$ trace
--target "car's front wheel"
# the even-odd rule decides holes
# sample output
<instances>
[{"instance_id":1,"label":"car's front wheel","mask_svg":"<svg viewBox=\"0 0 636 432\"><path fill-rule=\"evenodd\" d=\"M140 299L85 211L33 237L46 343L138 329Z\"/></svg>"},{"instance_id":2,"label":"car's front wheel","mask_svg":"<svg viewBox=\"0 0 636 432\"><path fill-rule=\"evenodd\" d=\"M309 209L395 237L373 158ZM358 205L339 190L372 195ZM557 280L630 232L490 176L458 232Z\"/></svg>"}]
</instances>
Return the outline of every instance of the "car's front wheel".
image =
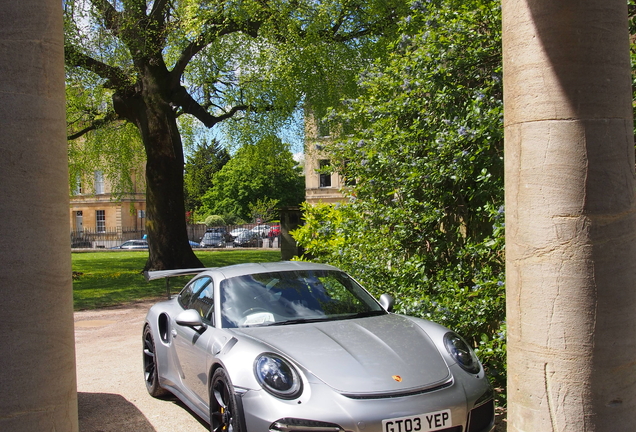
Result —
<instances>
[{"instance_id":1,"label":"car's front wheel","mask_svg":"<svg viewBox=\"0 0 636 432\"><path fill-rule=\"evenodd\" d=\"M227 431L228 432L242 432L240 417L241 418L235 394L232 387L231 382L225 370L220 368L214 372L210 386L210 430L213 432Z\"/></svg>"},{"instance_id":2,"label":"car's front wheel","mask_svg":"<svg viewBox=\"0 0 636 432\"><path fill-rule=\"evenodd\" d=\"M154 397L158 397L165 396L168 392L168 391L159 386L155 346L154 341L150 327L147 324L144 329L143 338L143 360L144 376L147 390L150 395Z\"/></svg>"}]
</instances>

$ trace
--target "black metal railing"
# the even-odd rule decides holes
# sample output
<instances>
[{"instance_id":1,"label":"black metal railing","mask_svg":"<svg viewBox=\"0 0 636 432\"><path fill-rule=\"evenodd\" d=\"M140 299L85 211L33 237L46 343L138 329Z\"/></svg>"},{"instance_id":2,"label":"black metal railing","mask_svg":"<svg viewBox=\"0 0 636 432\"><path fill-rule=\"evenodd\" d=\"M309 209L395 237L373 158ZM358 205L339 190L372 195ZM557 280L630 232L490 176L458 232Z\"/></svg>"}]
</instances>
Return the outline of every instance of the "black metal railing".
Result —
<instances>
[{"instance_id":1,"label":"black metal railing","mask_svg":"<svg viewBox=\"0 0 636 432\"><path fill-rule=\"evenodd\" d=\"M266 224L253 224L233 225L214 227L208 227L203 224L187 224L188 237L193 248L198 247L249 247L280 248L280 224L276 223ZM71 248L82 248L103 249L116 248L126 241L145 238L146 230L137 228L106 228L102 229L86 228L70 231ZM204 241L202 245L206 233L219 233L224 242L211 245ZM239 234L246 231L255 235L245 234Z\"/></svg>"}]
</instances>

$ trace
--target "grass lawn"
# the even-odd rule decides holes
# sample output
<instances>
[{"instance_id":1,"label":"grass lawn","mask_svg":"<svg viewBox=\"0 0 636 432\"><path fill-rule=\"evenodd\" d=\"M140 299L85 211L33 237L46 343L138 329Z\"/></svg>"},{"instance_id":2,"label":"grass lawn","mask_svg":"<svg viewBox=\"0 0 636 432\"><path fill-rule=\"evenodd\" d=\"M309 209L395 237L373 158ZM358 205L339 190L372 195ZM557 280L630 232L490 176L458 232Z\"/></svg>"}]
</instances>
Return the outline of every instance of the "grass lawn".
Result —
<instances>
[{"instance_id":1,"label":"grass lawn","mask_svg":"<svg viewBox=\"0 0 636 432\"><path fill-rule=\"evenodd\" d=\"M141 273L148 256L148 251L109 251L107 252L84 252L72 254L72 269L74 273L73 287L74 305L75 310L89 309L126 303L141 299L166 296L166 281L163 279L147 282ZM248 262L273 262L281 259L279 250L235 250L230 249L218 251L194 251L206 267L215 267ZM172 293L178 292L190 277L171 278L170 284Z\"/></svg>"}]
</instances>

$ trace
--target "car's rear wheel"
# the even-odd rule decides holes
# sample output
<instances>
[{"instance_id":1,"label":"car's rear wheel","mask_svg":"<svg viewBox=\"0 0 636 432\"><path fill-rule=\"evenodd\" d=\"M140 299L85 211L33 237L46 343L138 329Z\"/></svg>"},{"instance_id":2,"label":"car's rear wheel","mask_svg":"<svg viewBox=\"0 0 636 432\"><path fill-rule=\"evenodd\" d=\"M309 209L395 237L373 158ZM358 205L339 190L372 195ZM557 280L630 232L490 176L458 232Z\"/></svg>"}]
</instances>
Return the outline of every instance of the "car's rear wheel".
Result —
<instances>
[{"instance_id":1,"label":"car's rear wheel","mask_svg":"<svg viewBox=\"0 0 636 432\"><path fill-rule=\"evenodd\" d=\"M143 336L143 360L144 376L147 390L150 395L154 397L158 397L165 396L168 392L159 385L157 366L155 345L151 330L149 326L145 326Z\"/></svg>"},{"instance_id":2,"label":"car's rear wheel","mask_svg":"<svg viewBox=\"0 0 636 432\"><path fill-rule=\"evenodd\" d=\"M240 414L235 394L232 387L229 377L224 369L220 368L214 372L210 386L210 430L213 432L241 432Z\"/></svg>"}]
</instances>

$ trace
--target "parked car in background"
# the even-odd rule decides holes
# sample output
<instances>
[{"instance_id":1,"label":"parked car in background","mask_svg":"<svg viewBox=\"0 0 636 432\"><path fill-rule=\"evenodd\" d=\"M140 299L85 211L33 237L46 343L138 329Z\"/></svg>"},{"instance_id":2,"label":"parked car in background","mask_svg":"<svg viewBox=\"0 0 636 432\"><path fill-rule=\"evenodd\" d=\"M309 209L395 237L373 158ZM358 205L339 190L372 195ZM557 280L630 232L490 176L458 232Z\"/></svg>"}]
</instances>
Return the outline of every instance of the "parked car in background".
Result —
<instances>
[{"instance_id":1,"label":"parked car in background","mask_svg":"<svg viewBox=\"0 0 636 432\"><path fill-rule=\"evenodd\" d=\"M270 229L270 226L265 224L261 224L263 225L258 225L252 228L251 231L259 235L264 238L265 237L266 237Z\"/></svg>"},{"instance_id":2,"label":"parked car in background","mask_svg":"<svg viewBox=\"0 0 636 432\"><path fill-rule=\"evenodd\" d=\"M332 266L303 262L279 262L275 263L244 264L217 268L146 272L147 280L190 274L196 275L176 297L150 307L143 328L143 374L149 395L160 397L170 392L210 425L210 431L273 431L334 432L355 431L374 432L489 432L493 430L495 417L493 391L482 365L468 343L450 329L423 319L391 313L394 299L383 293L378 302L349 275Z\"/></svg>"},{"instance_id":3,"label":"parked car in background","mask_svg":"<svg viewBox=\"0 0 636 432\"><path fill-rule=\"evenodd\" d=\"M240 233L233 241L234 247L258 247L262 246L262 237L258 234L249 230L247 230Z\"/></svg>"},{"instance_id":4,"label":"parked car in background","mask_svg":"<svg viewBox=\"0 0 636 432\"><path fill-rule=\"evenodd\" d=\"M130 240L126 241L119 246L112 248L115 249L148 249L148 244L147 240L141 239L137 240Z\"/></svg>"},{"instance_id":5,"label":"parked car in background","mask_svg":"<svg viewBox=\"0 0 636 432\"><path fill-rule=\"evenodd\" d=\"M226 242L232 241L232 237L225 227L211 227L213 228L208 228L205 233L216 233L221 234Z\"/></svg>"},{"instance_id":6,"label":"parked car in background","mask_svg":"<svg viewBox=\"0 0 636 432\"><path fill-rule=\"evenodd\" d=\"M76 238L71 240L71 248L90 248L92 247L92 243L90 240L82 238Z\"/></svg>"},{"instance_id":7,"label":"parked car in background","mask_svg":"<svg viewBox=\"0 0 636 432\"><path fill-rule=\"evenodd\" d=\"M276 237L280 235L281 233L281 229L280 225L275 225L271 226L269 231L268 233L268 237Z\"/></svg>"},{"instance_id":8,"label":"parked car in background","mask_svg":"<svg viewBox=\"0 0 636 432\"><path fill-rule=\"evenodd\" d=\"M199 246L203 248L208 247L220 248L225 246L226 241L222 233L218 232L206 232L202 238Z\"/></svg>"},{"instance_id":9,"label":"parked car in background","mask_svg":"<svg viewBox=\"0 0 636 432\"><path fill-rule=\"evenodd\" d=\"M189 243L192 248L196 247L200 247L200 243L199 243L189 240Z\"/></svg>"},{"instance_id":10,"label":"parked car in background","mask_svg":"<svg viewBox=\"0 0 636 432\"><path fill-rule=\"evenodd\" d=\"M237 228L233 229L235 230L230 231L231 240L233 240L241 233L246 231L250 231L246 228L241 227Z\"/></svg>"}]
</instances>

